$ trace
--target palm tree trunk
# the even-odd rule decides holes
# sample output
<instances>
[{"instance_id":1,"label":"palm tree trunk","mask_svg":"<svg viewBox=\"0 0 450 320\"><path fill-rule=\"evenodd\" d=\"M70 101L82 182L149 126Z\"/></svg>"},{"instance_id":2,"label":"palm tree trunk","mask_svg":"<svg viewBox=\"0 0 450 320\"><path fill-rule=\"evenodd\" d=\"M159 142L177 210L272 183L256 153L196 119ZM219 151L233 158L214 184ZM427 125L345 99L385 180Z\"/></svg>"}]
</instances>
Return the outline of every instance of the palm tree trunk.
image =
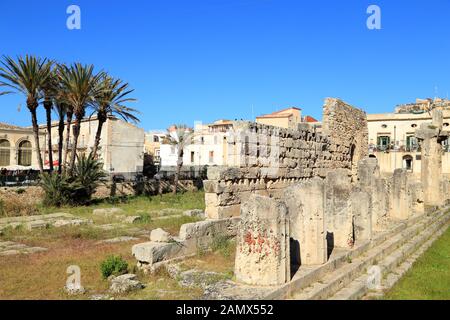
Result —
<instances>
[{"instance_id":1,"label":"palm tree trunk","mask_svg":"<svg viewBox=\"0 0 450 320\"><path fill-rule=\"evenodd\" d=\"M67 129L65 141L64 159L63 164L65 166L67 165L68 153L69 149L70 137L71 125L73 114L72 112L67 112L66 116L67 118Z\"/></svg>"},{"instance_id":2,"label":"palm tree trunk","mask_svg":"<svg viewBox=\"0 0 450 320\"><path fill-rule=\"evenodd\" d=\"M38 162L39 169L42 174L44 172L43 167L42 157L41 154L39 138L39 128L37 119L36 108L32 107L29 107L32 119L33 135L34 133L35 146L36 154Z\"/></svg>"},{"instance_id":3,"label":"palm tree trunk","mask_svg":"<svg viewBox=\"0 0 450 320\"><path fill-rule=\"evenodd\" d=\"M64 122L64 114L63 112L59 114L58 134L59 138L58 145L58 173L61 174L62 172L63 151Z\"/></svg>"},{"instance_id":4,"label":"palm tree trunk","mask_svg":"<svg viewBox=\"0 0 450 320\"><path fill-rule=\"evenodd\" d=\"M77 150L79 134L80 134L80 126L82 118L77 116L73 125L73 137L74 141L73 141L71 157L70 164L70 173L72 173L75 163Z\"/></svg>"},{"instance_id":5,"label":"palm tree trunk","mask_svg":"<svg viewBox=\"0 0 450 320\"><path fill-rule=\"evenodd\" d=\"M48 158L50 170L52 173L54 169L53 164L53 152L52 148L51 129L51 116L52 102L47 100L45 101L44 102L44 107L46 111L46 121L48 140Z\"/></svg>"},{"instance_id":6,"label":"palm tree trunk","mask_svg":"<svg viewBox=\"0 0 450 320\"><path fill-rule=\"evenodd\" d=\"M97 159L97 153L101 138L102 129L103 125L106 121L106 117L103 115L98 114L98 126L95 138L94 146L92 152L94 159Z\"/></svg>"},{"instance_id":7,"label":"palm tree trunk","mask_svg":"<svg viewBox=\"0 0 450 320\"><path fill-rule=\"evenodd\" d=\"M174 179L173 194L177 194L177 190L179 179L180 174L183 163L183 150L182 146L177 146L179 147L177 148L182 150L178 150L178 155L177 166Z\"/></svg>"}]
</instances>

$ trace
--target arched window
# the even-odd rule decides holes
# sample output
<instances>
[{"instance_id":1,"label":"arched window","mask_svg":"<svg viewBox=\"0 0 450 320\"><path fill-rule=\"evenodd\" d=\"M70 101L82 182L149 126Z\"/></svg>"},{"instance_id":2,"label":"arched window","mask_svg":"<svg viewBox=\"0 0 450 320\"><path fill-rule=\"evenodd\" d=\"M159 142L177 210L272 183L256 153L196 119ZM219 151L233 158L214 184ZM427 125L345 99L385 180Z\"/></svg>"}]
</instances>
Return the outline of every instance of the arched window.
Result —
<instances>
[{"instance_id":1,"label":"arched window","mask_svg":"<svg viewBox=\"0 0 450 320\"><path fill-rule=\"evenodd\" d=\"M409 171L412 171L413 169L413 159L411 155L405 155L403 158L403 168Z\"/></svg>"},{"instance_id":2,"label":"arched window","mask_svg":"<svg viewBox=\"0 0 450 320\"><path fill-rule=\"evenodd\" d=\"M8 140L7 140L4 139L0 140L0 167L7 166L11 165L10 164L10 144Z\"/></svg>"},{"instance_id":3,"label":"arched window","mask_svg":"<svg viewBox=\"0 0 450 320\"><path fill-rule=\"evenodd\" d=\"M26 141L22 141L19 145L18 156L18 164L22 166L31 166L32 162L32 146L30 141L24 140Z\"/></svg>"}]
</instances>

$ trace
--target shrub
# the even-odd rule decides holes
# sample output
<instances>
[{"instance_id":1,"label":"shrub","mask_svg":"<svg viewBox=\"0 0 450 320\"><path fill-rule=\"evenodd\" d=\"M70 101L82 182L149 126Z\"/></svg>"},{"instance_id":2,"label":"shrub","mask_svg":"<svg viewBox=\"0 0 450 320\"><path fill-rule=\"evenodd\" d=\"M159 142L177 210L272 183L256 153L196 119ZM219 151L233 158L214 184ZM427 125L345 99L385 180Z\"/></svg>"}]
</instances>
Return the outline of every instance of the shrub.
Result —
<instances>
[{"instance_id":1,"label":"shrub","mask_svg":"<svg viewBox=\"0 0 450 320\"><path fill-rule=\"evenodd\" d=\"M56 206L58 207L62 205L68 204L71 200L72 187L68 177L64 174L60 175L56 173L45 173L41 175L40 184L44 191L44 197L43 204L49 206Z\"/></svg>"},{"instance_id":2,"label":"shrub","mask_svg":"<svg viewBox=\"0 0 450 320\"><path fill-rule=\"evenodd\" d=\"M25 189L21 188L20 188L16 190L16 193L20 195L21 194L25 193L27 191Z\"/></svg>"},{"instance_id":3,"label":"shrub","mask_svg":"<svg viewBox=\"0 0 450 320\"><path fill-rule=\"evenodd\" d=\"M96 189L100 184L106 177L107 175L103 168L103 163L97 160L93 156L91 152L88 156L82 155L84 156L79 157L72 171L72 178L77 185L78 188L75 189L75 196L79 199L84 203L90 200Z\"/></svg>"},{"instance_id":4,"label":"shrub","mask_svg":"<svg viewBox=\"0 0 450 320\"><path fill-rule=\"evenodd\" d=\"M221 236L216 236L213 240L211 247L212 251L216 252L220 252L224 257L230 257L232 252L233 248L232 242L228 236L227 236L219 235Z\"/></svg>"},{"instance_id":5,"label":"shrub","mask_svg":"<svg viewBox=\"0 0 450 320\"><path fill-rule=\"evenodd\" d=\"M140 216L139 223L146 224L150 223L152 222L152 218L150 214L148 213L142 213L138 215Z\"/></svg>"},{"instance_id":6,"label":"shrub","mask_svg":"<svg viewBox=\"0 0 450 320\"><path fill-rule=\"evenodd\" d=\"M83 155L79 158L70 175L65 173L61 175L55 172L50 174L46 173L42 174L40 184L45 193L44 198L44 205L52 206L73 205L83 205L88 203L91 199L95 191L98 186L106 176L106 173L102 170L103 164L97 160L93 158L92 153L87 156Z\"/></svg>"},{"instance_id":7,"label":"shrub","mask_svg":"<svg viewBox=\"0 0 450 320\"><path fill-rule=\"evenodd\" d=\"M109 256L102 262L100 267L103 278L106 279L110 276L113 275L120 275L126 273L128 268L128 264L122 257L118 256L110 255L112 256Z\"/></svg>"}]
</instances>

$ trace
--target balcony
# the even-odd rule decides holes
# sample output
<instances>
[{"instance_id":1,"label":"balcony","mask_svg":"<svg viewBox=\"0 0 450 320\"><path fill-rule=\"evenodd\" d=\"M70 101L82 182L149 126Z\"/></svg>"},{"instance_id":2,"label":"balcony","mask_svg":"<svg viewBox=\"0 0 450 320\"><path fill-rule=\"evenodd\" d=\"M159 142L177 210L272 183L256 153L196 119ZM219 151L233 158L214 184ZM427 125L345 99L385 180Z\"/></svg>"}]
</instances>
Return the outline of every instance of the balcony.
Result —
<instances>
[{"instance_id":1,"label":"balcony","mask_svg":"<svg viewBox=\"0 0 450 320\"><path fill-rule=\"evenodd\" d=\"M412 153L417 152L421 152L421 148L420 145L401 145L403 144L394 145L392 144L388 146L384 145L378 145L370 144L369 147L369 151L372 152L383 152L387 153L392 152L410 152ZM450 152L450 145L448 144L442 144L443 153L444 152Z\"/></svg>"}]
</instances>

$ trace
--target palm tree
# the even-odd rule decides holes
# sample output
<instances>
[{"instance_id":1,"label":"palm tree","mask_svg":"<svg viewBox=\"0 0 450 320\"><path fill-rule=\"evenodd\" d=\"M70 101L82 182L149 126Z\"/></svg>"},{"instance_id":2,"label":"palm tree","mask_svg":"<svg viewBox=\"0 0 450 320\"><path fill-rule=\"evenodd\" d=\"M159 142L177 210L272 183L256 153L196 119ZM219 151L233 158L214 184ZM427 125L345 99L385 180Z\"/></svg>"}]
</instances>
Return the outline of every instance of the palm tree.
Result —
<instances>
[{"instance_id":1,"label":"palm tree","mask_svg":"<svg viewBox=\"0 0 450 320\"><path fill-rule=\"evenodd\" d=\"M173 194L177 194L177 188L179 180L179 176L183 165L184 147L192 143L193 139L193 134L192 130L182 123L181 125L174 125L168 129L168 132L165 137L163 143L173 145L177 150L177 165L174 179Z\"/></svg>"},{"instance_id":2,"label":"palm tree","mask_svg":"<svg viewBox=\"0 0 450 320\"><path fill-rule=\"evenodd\" d=\"M56 112L58 115L58 135L59 139L58 140L58 173L60 174L62 173L63 155L63 144L64 134L65 120L65 116L67 113L67 106L64 102L60 101L56 101L55 104L54 108Z\"/></svg>"},{"instance_id":3,"label":"palm tree","mask_svg":"<svg viewBox=\"0 0 450 320\"><path fill-rule=\"evenodd\" d=\"M59 120L58 127L59 142L58 143L58 162L59 164L58 171L61 175L63 167L67 164L68 151L70 139L70 132L71 124L73 116L73 107L67 103L67 92L62 84L61 75L62 65L58 65L55 72L56 84L55 110L58 115ZM67 128L65 140L64 144L64 139L65 117L67 120Z\"/></svg>"},{"instance_id":4,"label":"palm tree","mask_svg":"<svg viewBox=\"0 0 450 320\"><path fill-rule=\"evenodd\" d=\"M135 90L129 90L129 83L124 83L119 79L116 80L106 75L101 81L99 94L96 98L94 105L94 109L97 113L98 124L94 146L92 152L94 158L96 158L98 149L100 143L103 124L107 121L108 116L113 115L117 115L127 122L130 120L134 122L139 122L139 119L132 113L138 113L138 111L134 109L125 106L124 103L136 101L136 99L126 97Z\"/></svg>"},{"instance_id":5,"label":"palm tree","mask_svg":"<svg viewBox=\"0 0 450 320\"><path fill-rule=\"evenodd\" d=\"M66 93L65 99L68 105L73 108L73 115L75 116L75 120L73 124L73 142L70 163L70 171L72 172L74 167L75 161L81 122L85 115L88 107L92 106L95 100L95 97L99 95L100 87L100 81L104 76L104 71L94 75L94 65L83 65L79 63L75 63L70 67L64 65L59 67L59 71L61 78L61 83Z\"/></svg>"},{"instance_id":6,"label":"palm tree","mask_svg":"<svg viewBox=\"0 0 450 320\"><path fill-rule=\"evenodd\" d=\"M36 111L39 105L40 100L43 98L42 87L50 75L53 62L33 56L26 55L25 58L19 56L16 61L10 57L4 56L0 68L0 76L3 80L0 81L0 85L12 89L12 91L3 92L2 94L17 92L24 94L26 97L26 101L27 107L30 112L36 149L36 153L38 162L39 170L43 173L43 165L39 140L39 129Z\"/></svg>"},{"instance_id":7,"label":"palm tree","mask_svg":"<svg viewBox=\"0 0 450 320\"><path fill-rule=\"evenodd\" d=\"M66 104L66 115L67 127L65 140L64 153L63 166L67 166L69 147L70 142L71 126L73 118L73 107L70 105Z\"/></svg>"},{"instance_id":8,"label":"palm tree","mask_svg":"<svg viewBox=\"0 0 450 320\"><path fill-rule=\"evenodd\" d=\"M53 163L53 150L51 132L52 124L51 111L52 113L54 99L56 98L58 85L56 74L53 70L50 75L44 83L42 89L44 96L43 105L46 112L46 123L48 138L47 140L48 144L48 157L50 172L53 172L54 168Z\"/></svg>"}]
</instances>

